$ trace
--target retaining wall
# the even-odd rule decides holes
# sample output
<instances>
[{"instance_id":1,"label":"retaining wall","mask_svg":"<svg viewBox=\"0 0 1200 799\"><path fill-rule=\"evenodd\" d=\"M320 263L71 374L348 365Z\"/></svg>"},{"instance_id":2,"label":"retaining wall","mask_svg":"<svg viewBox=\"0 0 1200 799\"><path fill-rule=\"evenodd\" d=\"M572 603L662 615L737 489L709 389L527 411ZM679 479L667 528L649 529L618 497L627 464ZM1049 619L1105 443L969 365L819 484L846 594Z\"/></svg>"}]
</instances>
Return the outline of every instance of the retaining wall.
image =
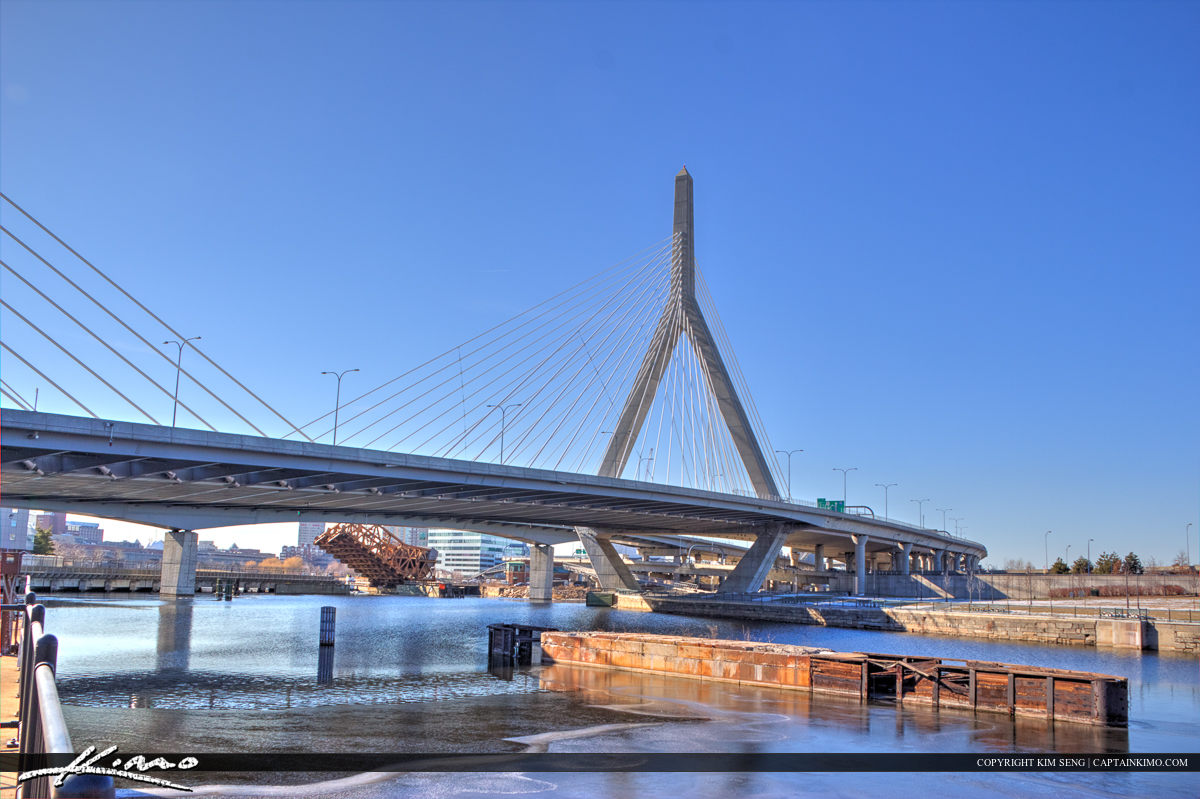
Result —
<instances>
[{"instance_id":1,"label":"retaining wall","mask_svg":"<svg viewBox=\"0 0 1200 799\"><path fill-rule=\"evenodd\" d=\"M771 603L660 599L643 600L653 611L719 618L745 619L998 640L1015 640L1047 644L1145 649L1192 654L1200 653L1200 623L1166 621L1155 619L1120 619L1029 614L983 613L927 607L858 607Z\"/></svg>"}]
</instances>

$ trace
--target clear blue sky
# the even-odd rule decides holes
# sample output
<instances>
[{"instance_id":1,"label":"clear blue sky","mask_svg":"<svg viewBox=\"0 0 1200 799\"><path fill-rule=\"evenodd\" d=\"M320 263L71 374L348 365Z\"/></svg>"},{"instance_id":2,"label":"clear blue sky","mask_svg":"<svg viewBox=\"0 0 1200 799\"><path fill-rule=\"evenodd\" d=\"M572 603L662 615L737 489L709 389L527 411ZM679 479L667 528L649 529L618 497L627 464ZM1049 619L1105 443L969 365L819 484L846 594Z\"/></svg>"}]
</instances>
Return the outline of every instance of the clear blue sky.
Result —
<instances>
[{"instance_id":1,"label":"clear blue sky","mask_svg":"<svg viewBox=\"0 0 1200 799\"><path fill-rule=\"evenodd\" d=\"M804 448L792 461L795 495L840 497L843 467L849 467L849 501L882 506L880 483L892 482L890 515L916 521L915 497L952 512L999 565L1012 556L1041 563L1045 530L1057 551L1133 550L1166 563L1184 548L1185 523L1199 522L1200 254L1200 3L748 3L82 2L6 0L0 7L0 187L181 329L202 334L208 352L283 408L306 421L330 406L328 369L361 368L363 384L388 378L670 234L672 177L684 163L694 176L699 259L776 448ZM239 546L277 547L283 534L237 533ZM6 358L4 372L31 394L34 385Z\"/></svg>"}]
</instances>

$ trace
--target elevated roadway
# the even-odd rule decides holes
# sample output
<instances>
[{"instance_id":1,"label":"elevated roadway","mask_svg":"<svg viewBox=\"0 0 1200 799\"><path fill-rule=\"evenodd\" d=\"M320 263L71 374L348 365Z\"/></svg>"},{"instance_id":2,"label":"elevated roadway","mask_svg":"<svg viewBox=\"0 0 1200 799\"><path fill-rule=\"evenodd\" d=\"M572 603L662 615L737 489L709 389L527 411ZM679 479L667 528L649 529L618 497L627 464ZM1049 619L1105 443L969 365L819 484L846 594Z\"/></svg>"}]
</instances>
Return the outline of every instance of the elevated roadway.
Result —
<instances>
[{"instance_id":1,"label":"elevated roadway","mask_svg":"<svg viewBox=\"0 0 1200 799\"><path fill-rule=\"evenodd\" d=\"M979 543L892 521L851 515L794 503L622 479L286 440L6 409L0 412L0 476L7 506L48 509L183 529L294 521L352 522L453 528L499 535L540 545L564 543L591 535L708 536L753 542L747 561L761 548L764 569L782 545L816 553L818 570L827 556L856 564L887 557L906 571L911 557L936 558L943 569L969 568L987 553Z\"/></svg>"}]
</instances>

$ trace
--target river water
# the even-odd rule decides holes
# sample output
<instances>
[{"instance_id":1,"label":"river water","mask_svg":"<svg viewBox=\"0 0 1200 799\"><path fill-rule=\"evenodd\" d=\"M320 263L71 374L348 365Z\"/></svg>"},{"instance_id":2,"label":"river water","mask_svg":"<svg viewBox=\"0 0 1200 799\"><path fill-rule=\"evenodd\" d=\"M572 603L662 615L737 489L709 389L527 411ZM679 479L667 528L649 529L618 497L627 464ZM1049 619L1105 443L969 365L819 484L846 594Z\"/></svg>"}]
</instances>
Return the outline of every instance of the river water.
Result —
<instances>
[{"instance_id":1,"label":"river water","mask_svg":"<svg viewBox=\"0 0 1200 799\"><path fill-rule=\"evenodd\" d=\"M47 630L60 638L58 681L75 745L116 744L122 753L423 752L615 752L1200 753L1200 667L1196 658L756 622L739 622L590 608L577 603L532 604L509 600L371 596L334 597L247 595L226 603L210 597L172 603L152 599L48 599ZM1126 730L874 704L789 692L560 666L519 670L506 680L486 671L486 626L498 622L517 622L560 629L644 632L765 641L859 651L976 659L1084 670L1123 676L1129 679L1130 723ZM1197 774L1032 772L997 773L778 773L392 774L322 783L310 793L358 799L524 795L539 797L709 796L929 796L930 790L953 791L957 797L1200 797ZM322 605L337 607L332 682L318 682L318 621ZM304 783L349 776L304 773L260 775L263 783ZM195 772L175 780L196 787L221 776Z\"/></svg>"}]
</instances>

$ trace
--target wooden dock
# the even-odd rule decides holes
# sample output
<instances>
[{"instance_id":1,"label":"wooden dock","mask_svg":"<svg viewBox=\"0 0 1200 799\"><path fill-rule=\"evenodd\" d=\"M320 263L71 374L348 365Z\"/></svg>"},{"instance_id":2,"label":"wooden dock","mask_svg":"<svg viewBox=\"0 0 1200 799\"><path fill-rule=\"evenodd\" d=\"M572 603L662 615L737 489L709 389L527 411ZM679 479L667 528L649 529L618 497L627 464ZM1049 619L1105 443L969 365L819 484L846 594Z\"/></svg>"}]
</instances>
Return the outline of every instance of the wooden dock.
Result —
<instances>
[{"instance_id":1,"label":"wooden dock","mask_svg":"<svg viewBox=\"0 0 1200 799\"><path fill-rule=\"evenodd\" d=\"M542 632L540 641L544 661L648 672L695 679L737 683L857 697L861 700L999 713L1105 726L1126 726L1128 718L1128 686L1126 678L1101 674L982 661L904 656L873 653L843 653L808 647L643 634L560 632Z\"/></svg>"}]
</instances>

